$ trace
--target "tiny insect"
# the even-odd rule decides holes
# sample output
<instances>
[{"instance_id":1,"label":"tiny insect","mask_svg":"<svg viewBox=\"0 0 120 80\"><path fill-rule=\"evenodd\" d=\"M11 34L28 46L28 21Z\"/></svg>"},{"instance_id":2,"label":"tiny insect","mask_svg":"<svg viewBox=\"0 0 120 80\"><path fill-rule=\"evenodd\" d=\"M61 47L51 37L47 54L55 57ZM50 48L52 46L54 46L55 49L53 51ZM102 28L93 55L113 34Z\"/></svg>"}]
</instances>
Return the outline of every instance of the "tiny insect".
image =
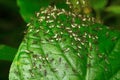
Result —
<instances>
[{"instance_id":1,"label":"tiny insect","mask_svg":"<svg viewBox=\"0 0 120 80\"><path fill-rule=\"evenodd\" d=\"M59 59L60 64L62 59L60 58L59 58Z\"/></svg>"},{"instance_id":2,"label":"tiny insect","mask_svg":"<svg viewBox=\"0 0 120 80\"><path fill-rule=\"evenodd\" d=\"M87 68L90 68L91 66L91 64L89 62L87 65Z\"/></svg>"},{"instance_id":3,"label":"tiny insect","mask_svg":"<svg viewBox=\"0 0 120 80\"><path fill-rule=\"evenodd\" d=\"M47 73L47 72L48 71L44 70L44 74L46 77Z\"/></svg>"}]
</instances>

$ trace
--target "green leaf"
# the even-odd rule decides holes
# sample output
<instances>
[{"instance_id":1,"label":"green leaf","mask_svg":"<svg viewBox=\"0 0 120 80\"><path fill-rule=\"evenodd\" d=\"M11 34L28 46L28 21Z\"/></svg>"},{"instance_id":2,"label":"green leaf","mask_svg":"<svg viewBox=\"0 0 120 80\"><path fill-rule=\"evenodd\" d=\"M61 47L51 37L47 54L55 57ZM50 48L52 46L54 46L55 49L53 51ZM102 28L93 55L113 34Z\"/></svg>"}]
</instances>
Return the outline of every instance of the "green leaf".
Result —
<instances>
[{"instance_id":1,"label":"green leaf","mask_svg":"<svg viewBox=\"0 0 120 80\"><path fill-rule=\"evenodd\" d=\"M55 3L58 5L56 6L61 8L62 6L62 8L67 6L68 5L64 4L64 0L60 0L62 1L58 0L58 4L56 1L52 0L43 0L45 1L41 0L17 0L18 5L20 8L20 12L23 18L26 22L28 22L32 19L30 18L34 18L35 17L35 13L39 11L41 7L46 7L54 2Z\"/></svg>"},{"instance_id":2,"label":"green leaf","mask_svg":"<svg viewBox=\"0 0 120 80\"><path fill-rule=\"evenodd\" d=\"M96 10L99 10L104 9L104 8L106 5L108 1L109 0L90 0L90 3L92 7Z\"/></svg>"},{"instance_id":3,"label":"green leaf","mask_svg":"<svg viewBox=\"0 0 120 80\"><path fill-rule=\"evenodd\" d=\"M110 6L105 9L108 13L109 12L116 14L120 14L120 6Z\"/></svg>"},{"instance_id":4,"label":"green leaf","mask_svg":"<svg viewBox=\"0 0 120 80\"><path fill-rule=\"evenodd\" d=\"M119 59L120 55L120 35L119 31L109 29L109 28L105 26L91 21L87 16L83 15L76 15L72 12L68 12L62 9L57 9L55 8L49 7L45 9L43 8L42 8L37 15L37 17L33 19L32 20L28 25L29 26L28 31L28 32L25 37L19 48L18 52L11 66L9 77L9 80L111 80L120 79L119 74L120 76L120 63Z\"/></svg>"},{"instance_id":5,"label":"green leaf","mask_svg":"<svg viewBox=\"0 0 120 80\"><path fill-rule=\"evenodd\" d=\"M4 45L0 45L0 60L4 60L11 61L13 60L15 55L17 51L17 49Z\"/></svg>"},{"instance_id":6,"label":"green leaf","mask_svg":"<svg viewBox=\"0 0 120 80\"><path fill-rule=\"evenodd\" d=\"M39 0L17 0L18 6L20 6L20 12L22 16L26 22L29 22L31 18L35 16L34 13L35 15L35 11L39 11L39 10L42 6L46 6L44 7L48 6L48 5L50 1L48 0L43 0L45 1Z\"/></svg>"}]
</instances>

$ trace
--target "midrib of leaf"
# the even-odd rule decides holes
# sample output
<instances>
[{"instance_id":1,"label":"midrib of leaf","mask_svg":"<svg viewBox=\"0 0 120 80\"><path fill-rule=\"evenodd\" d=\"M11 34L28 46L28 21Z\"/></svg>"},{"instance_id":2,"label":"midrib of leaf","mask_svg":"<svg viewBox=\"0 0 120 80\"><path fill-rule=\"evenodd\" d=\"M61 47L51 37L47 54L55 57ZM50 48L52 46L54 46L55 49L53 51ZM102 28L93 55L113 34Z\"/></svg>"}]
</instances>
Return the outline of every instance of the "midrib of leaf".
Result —
<instances>
[{"instance_id":1,"label":"midrib of leaf","mask_svg":"<svg viewBox=\"0 0 120 80\"><path fill-rule=\"evenodd\" d=\"M89 76L90 68L86 68L86 71L85 80L89 80ZM87 65L90 61L88 57L87 60L86 67Z\"/></svg>"},{"instance_id":2,"label":"midrib of leaf","mask_svg":"<svg viewBox=\"0 0 120 80\"><path fill-rule=\"evenodd\" d=\"M87 58L86 67L86 71L85 80L89 80L89 76L90 68L87 68L87 64L91 63L90 62L90 60L88 56ZM90 48L89 44L91 44L91 41L89 37L88 42L88 49L87 47L88 54L92 55L91 54ZM90 33L92 33L92 29L90 25L88 31Z\"/></svg>"},{"instance_id":3,"label":"midrib of leaf","mask_svg":"<svg viewBox=\"0 0 120 80\"><path fill-rule=\"evenodd\" d=\"M45 57L45 53L43 47L42 48L42 43L39 42L38 44L40 48L39 49L42 53L44 56ZM50 70L51 68L52 70L52 65L50 65L49 61L45 58L45 60ZM60 79L56 73L52 72L53 74L57 79L57 80L61 80ZM27 45L27 50L29 50L30 45L31 45L29 41L26 42L28 42ZM29 39L28 37L27 39ZM49 44L48 42L47 44ZM44 25L44 27L45 27L45 26ZM28 30L29 32L29 29ZM28 33L28 35L29 35L29 34ZM31 60L32 62L32 59ZM36 71L36 73L37 73L37 72Z\"/></svg>"},{"instance_id":4,"label":"midrib of leaf","mask_svg":"<svg viewBox=\"0 0 120 80\"><path fill-rule=\"evenodd\" d=\"M42 44L39 44L41 48L41 50L45 57L45 53L41 45ZM61 79L57 76L57 74L53 72L54 76L59 80ZM53 69L52 68L52 64L51 66L50 64L46 59L46 61L49 66L49 68Z\"/></svg>"},{"instance_id":5,"label":"midrib of leaf","mask_svg":"<svg viewBox=\"0 0 120 80\"><path fill-rule=\"evenodd\" d=\"M57 48L59 48L62 53L63 58L67 61L65 62L68 62L71 67L71 68L75 69L75 68L68 59L61 47L59 43L60 42L55 41L56 45L57 43ZM52 34L56 35L55 34L52 30L53 29L51 29L48 27L47 27L52 33ZM82 80L81 74L80 76L80 72L79 74L79 75ZM48 26L50 25L46 25ZM51 66L52 66L52 65L51 64ZM56 75L57 75L57 74L56 73Z\"/></svg>"}]
</instances>

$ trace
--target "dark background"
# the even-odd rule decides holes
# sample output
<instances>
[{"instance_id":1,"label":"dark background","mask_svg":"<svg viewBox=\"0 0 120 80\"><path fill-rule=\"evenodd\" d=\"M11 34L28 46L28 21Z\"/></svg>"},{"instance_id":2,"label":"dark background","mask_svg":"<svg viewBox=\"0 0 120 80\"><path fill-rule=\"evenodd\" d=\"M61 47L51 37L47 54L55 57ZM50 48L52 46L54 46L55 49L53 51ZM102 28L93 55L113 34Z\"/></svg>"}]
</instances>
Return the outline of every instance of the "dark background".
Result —
<instances>
[{"instance_id":1,"label":"dark background","mask_svg":"<svg viewBox=\"0 0 120 80\"><path fill-rule=\"evenodd\" d=\"M3 44L11 47L16 49L17 50L24 36L24 32L26 28L26 24L24 20L22 18L19 11L20 10L18 6L17 7L17 3L16 0L0 0L0 44ZM100 16L103 21L103 24L107 25L116 29L120 29L120 14L115 14L111 12L105 12L104 9L101 13L100 11ZM8 77L10 66L12 62L13 61L1 60L0 58L0 80L8 80ZM109 0L106 6L106 7L112 5L118 5L120 4L120 0Z\"/></svg>"},{"instance_id":2,"label":"dark background","mask_svg":"<svg viewBox=\"0 0 120 80\"><path fill-rule=\"evenodd\" d=\"M17 5L16 0L0 0L0 44L4 44L12 47L17 49L23 37L24 33L23 34L25 27L26 24L21 17L20 12L19 14L19 9ZM10 66L12 62L10 61L0 60L0 80L8 80L8 75Z\"/></svg>"}]
</instances>

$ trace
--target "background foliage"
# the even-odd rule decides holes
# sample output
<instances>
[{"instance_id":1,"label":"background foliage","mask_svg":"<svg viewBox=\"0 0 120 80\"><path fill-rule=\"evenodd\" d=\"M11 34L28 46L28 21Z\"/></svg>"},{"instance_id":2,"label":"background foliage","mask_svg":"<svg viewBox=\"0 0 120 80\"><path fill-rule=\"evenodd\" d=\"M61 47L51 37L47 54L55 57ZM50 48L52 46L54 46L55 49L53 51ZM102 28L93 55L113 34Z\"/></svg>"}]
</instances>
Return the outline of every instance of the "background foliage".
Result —
<instances>
[{"instance_id":1,"label":"background foliage","mask_svg":"<svg viewBox=\"0 0 120 80\"><path fill-rule=\"evenodd\" d=\"M24 33L24 32L26 28L25 26L28 21L29 21L31 17L29 16L34 16L33 12L34 13L36 13L39 9L39 7L48 6L46 5L51 4L55 1L53 0L44 0L44 3L43 0L17 0L19 1L13 0L0 0L0 34L0 80L8 80L8 74L10 66L11 63L19 45L22 40ZM119 7L120 1L118 0L90 0L90 4L93 10L93 13L96 18L101 20L103 23L104 24L116 29L120 29L120 5ZM54 2L58 4L56 5L61 8L66 8L67 10L67 6L64 4L64 0L57 0ZM19 8L20 7L22 8Z\"/></svg>"}]
</instances>

